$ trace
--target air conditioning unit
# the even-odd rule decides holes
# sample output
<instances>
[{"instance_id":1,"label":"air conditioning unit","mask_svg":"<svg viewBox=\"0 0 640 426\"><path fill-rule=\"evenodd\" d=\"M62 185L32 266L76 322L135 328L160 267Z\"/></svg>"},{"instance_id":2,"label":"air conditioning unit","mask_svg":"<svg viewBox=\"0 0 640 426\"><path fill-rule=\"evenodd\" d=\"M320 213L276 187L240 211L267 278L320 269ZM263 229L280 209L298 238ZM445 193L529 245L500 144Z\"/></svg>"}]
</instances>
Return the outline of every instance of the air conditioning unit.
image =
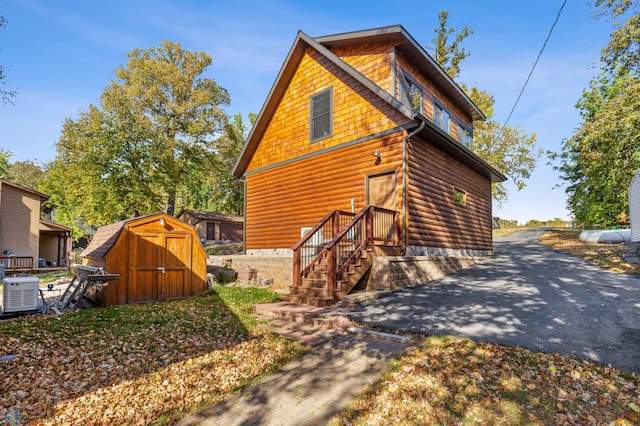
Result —
<instances>
[{"instance_id":1,"label":"air conditioning unit","mask_svg":"<svg viewBox=\"0 0 640 426\"><path fill-rule=\"evenodd\" d=\"M3 279L3 313L29 311L38 309L39 278L35 277L9 277Z\"/></svg>"}]
</instances>

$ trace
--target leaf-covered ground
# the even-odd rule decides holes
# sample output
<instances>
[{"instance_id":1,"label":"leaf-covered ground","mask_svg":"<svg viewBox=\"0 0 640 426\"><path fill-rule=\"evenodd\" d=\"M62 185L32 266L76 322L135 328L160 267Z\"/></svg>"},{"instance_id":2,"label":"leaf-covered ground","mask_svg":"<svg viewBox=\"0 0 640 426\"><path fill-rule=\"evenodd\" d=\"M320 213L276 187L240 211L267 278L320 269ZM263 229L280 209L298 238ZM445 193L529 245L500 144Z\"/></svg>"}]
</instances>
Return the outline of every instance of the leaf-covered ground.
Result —
<instances>
[{"instance_id":1,"label":"leaf-covered ground","mask_svg":"<svg viewBox=\"0 0 640 426\"><path fill-rule=\"evenodd\" d=\"M624 244L613 244L591 243L580 241L579 236L580 231L566 230L557 229L546 232L541 238L542 243L554 249L576 256L581 257L599 266L616 272L630 274L640 274L640 265L628 263L624 257L624 251L626 247Z\"/></svg>"},{"instance_id":2,"label":"leaf-covered ground","mask_svg":"<svg viewBox=\"0 0 640 426\"><path fill-rule=\"evenodd\" d=\"M304 347L296 343L262 332L248 314L256 303L266 303L278 298L277 294L263 289L234 287L221 288L202 296L174 302L90 309L64 315L33 316L0 322L0 356L15 355L14 359L0 362L0 423L17 424L153 424L170 423L208 404L237 392L302 352Z\"/></svg>"},{"instance_id":3,"label":"leaf-covered ground","mask_svg":"<svg viewBox=\"0 0 640 426\"><path fill-rule=\"evenodd\" d=\"M637 376L622 374L617 370L564 356L539 353L519 348L510 348L488 343L476 343L468 339L449 337L429 337L391 363L384 376L330 422L331 425L421 425L444 424L483 425L552 425L640 424L640 380Z\"/></svg>"},{"instance_id":4,"label":"leaf-covered ground","mask_svg":"<svg viewBox=\"0 0 640 426\"><path fill-rule=\"evenodd\" d=\"M564 355L540 353L520 348L514 348L451 337L429 337L391 364L381 379L331 421L332 425L408 424L541 425L572 424L581 425L640 424L640 377L586 361L576 360ZM639 273L638 266L625 262L623 252L624 246L580 242L578 231L552 230L544 234L540 240L551 248L584 258L604 268L623 273Z\"/></svg>"}]
</instances>

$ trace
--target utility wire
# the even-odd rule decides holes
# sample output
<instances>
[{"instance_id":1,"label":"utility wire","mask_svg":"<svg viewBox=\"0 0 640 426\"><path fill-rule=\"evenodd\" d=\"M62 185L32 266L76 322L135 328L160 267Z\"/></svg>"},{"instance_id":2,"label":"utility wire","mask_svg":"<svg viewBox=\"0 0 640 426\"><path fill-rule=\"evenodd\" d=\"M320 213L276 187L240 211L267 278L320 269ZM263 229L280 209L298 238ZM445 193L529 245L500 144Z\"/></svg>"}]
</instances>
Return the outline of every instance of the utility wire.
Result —
<instances>
[{"instance_id":1,"label":"utility wire","mask_svg":"<svg viewBox=\"0 0 640 426\"><path fill-rule=\"evenodd\" d=\"M562 11L566 4L567 0L564 0L558 12L554 22L550 29L550 30L537 57L527 78L512 108L505 122L497 136L493 139L495 141L501 136L509 121L516 107L519 102L528 83L542 54L545 49L547 44L558 21Z\"/></svg>"}]
</instances>

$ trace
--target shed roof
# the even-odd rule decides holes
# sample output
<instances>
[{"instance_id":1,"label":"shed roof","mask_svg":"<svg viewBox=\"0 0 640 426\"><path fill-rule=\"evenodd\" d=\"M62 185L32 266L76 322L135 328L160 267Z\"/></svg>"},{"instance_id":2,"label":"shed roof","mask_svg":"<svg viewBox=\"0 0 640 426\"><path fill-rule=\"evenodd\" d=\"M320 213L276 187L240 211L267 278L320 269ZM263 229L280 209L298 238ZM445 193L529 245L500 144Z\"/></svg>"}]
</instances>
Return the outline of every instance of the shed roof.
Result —
<instances>
[{"instance_id":1,"label":"shed roof","mask_svg":"<svg viewBox=\"0 0 640 426\"><path fill-rule=\"evenodd\" d=\"M107 225L103 226L98 229L88 245L80 255L81 257L94 258L103 258L116 242L123 228L129 223L156 216L165 215L164 213L155 213L149 215L136 217L127 219Z\"/></svg>"},{"instance_id":2,"label":"shed roof","mask_svg":"<svg viewBox=\"0 0 640 426\"><path fill-rule=\"evenodd\" d=\"M216 212L212 212L197 210L189 210L185 209L180 212L177 216L179 218L183 215L190 215L195 218L199 221L210 221L229 222L233 222L242 223L244 220L243 216L239 215L220 213Z\"/></svg>"},{"instance_id":3,"label":"shed roof","mask_svg":"<svg viewBox=\"0 0 640 426\"><path fill-rule=\"evenodd\" d=\"M487 163L470 150L456 142L423 115L401 102L340 58L329 49L334 46L391 41L399 41L398 48L414 62L428 76L439 85L444 92L453 99L475 120L484 120L485 116L470 99L414 39L408 33L401 25L314 38L310 37L300 30L281 68L233 169L233 174L239 178L244 174L259 143L281 101L292 78L307 49L311 47L345 72L385 102L393 107L409 119L415 122L414 128L420 127L421 131L438 137L444 141L441 145L445 151L455 155L467 164L487 177L493 182L500 182L506 180L505 176Z\"/></svg>"}]
</instances>

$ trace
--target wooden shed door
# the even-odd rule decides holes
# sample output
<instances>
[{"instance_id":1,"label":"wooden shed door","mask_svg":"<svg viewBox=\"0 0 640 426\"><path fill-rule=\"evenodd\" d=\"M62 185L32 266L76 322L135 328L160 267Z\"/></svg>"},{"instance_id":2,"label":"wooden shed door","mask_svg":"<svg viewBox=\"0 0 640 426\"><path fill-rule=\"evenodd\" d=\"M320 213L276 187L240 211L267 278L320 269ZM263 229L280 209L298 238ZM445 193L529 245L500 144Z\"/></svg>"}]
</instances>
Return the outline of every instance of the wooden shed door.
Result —
<instances>
[{"instance_id":1,"label":"wooden shed door","mask_svg":"<svg viewBox=\"0 0 640 426\"><path fill-rule=\"evenodd\" d=\"M151 233L132 233L130 260L131 277L129 285L129 303L137 303L149 301L158 301L185 297L191 293L191 283L189 269L191 262L191 235L187 233L169 233L165 234Z\"/></svg>"},{"instance_id":2,"label":"wooden shed door","mask_svg":"<svg viewBox=\"0 0 640 426\"><path fill-rule=\"evenodd\" d=\"M391 210L395 210L397 201L396 190L396 176L394 171L389 173L367 176L367 204L380 207Z\"/></svg>"},{"instance_id":3,"label":"wooden shed door","mask_svg":"<svg viewBox=\"0 0 640 426\"><path fill-rule=\"evenodd\" d=\"M150 234L146 233L134 233L131 235L130 252L130 267L131 277L129 283L129 303L136 303L159 300L158 266L160 265L160 259L161 235L154 233Z\"/></svg>"},{"instance_id":4,"label":"wooden shed door","mask_svg":"<svg viewBox=\"0 0 640 426\"><path fill-rule=\"evenodd\" d=\"M161 273L160 281L161 297L162 300L181 298L191 294L191 276L188 265L191 265L191 235L187 233L174 233L170 234L165 234L162 264L164 268L164 273Z\"/></svg>"}]
</instances>

